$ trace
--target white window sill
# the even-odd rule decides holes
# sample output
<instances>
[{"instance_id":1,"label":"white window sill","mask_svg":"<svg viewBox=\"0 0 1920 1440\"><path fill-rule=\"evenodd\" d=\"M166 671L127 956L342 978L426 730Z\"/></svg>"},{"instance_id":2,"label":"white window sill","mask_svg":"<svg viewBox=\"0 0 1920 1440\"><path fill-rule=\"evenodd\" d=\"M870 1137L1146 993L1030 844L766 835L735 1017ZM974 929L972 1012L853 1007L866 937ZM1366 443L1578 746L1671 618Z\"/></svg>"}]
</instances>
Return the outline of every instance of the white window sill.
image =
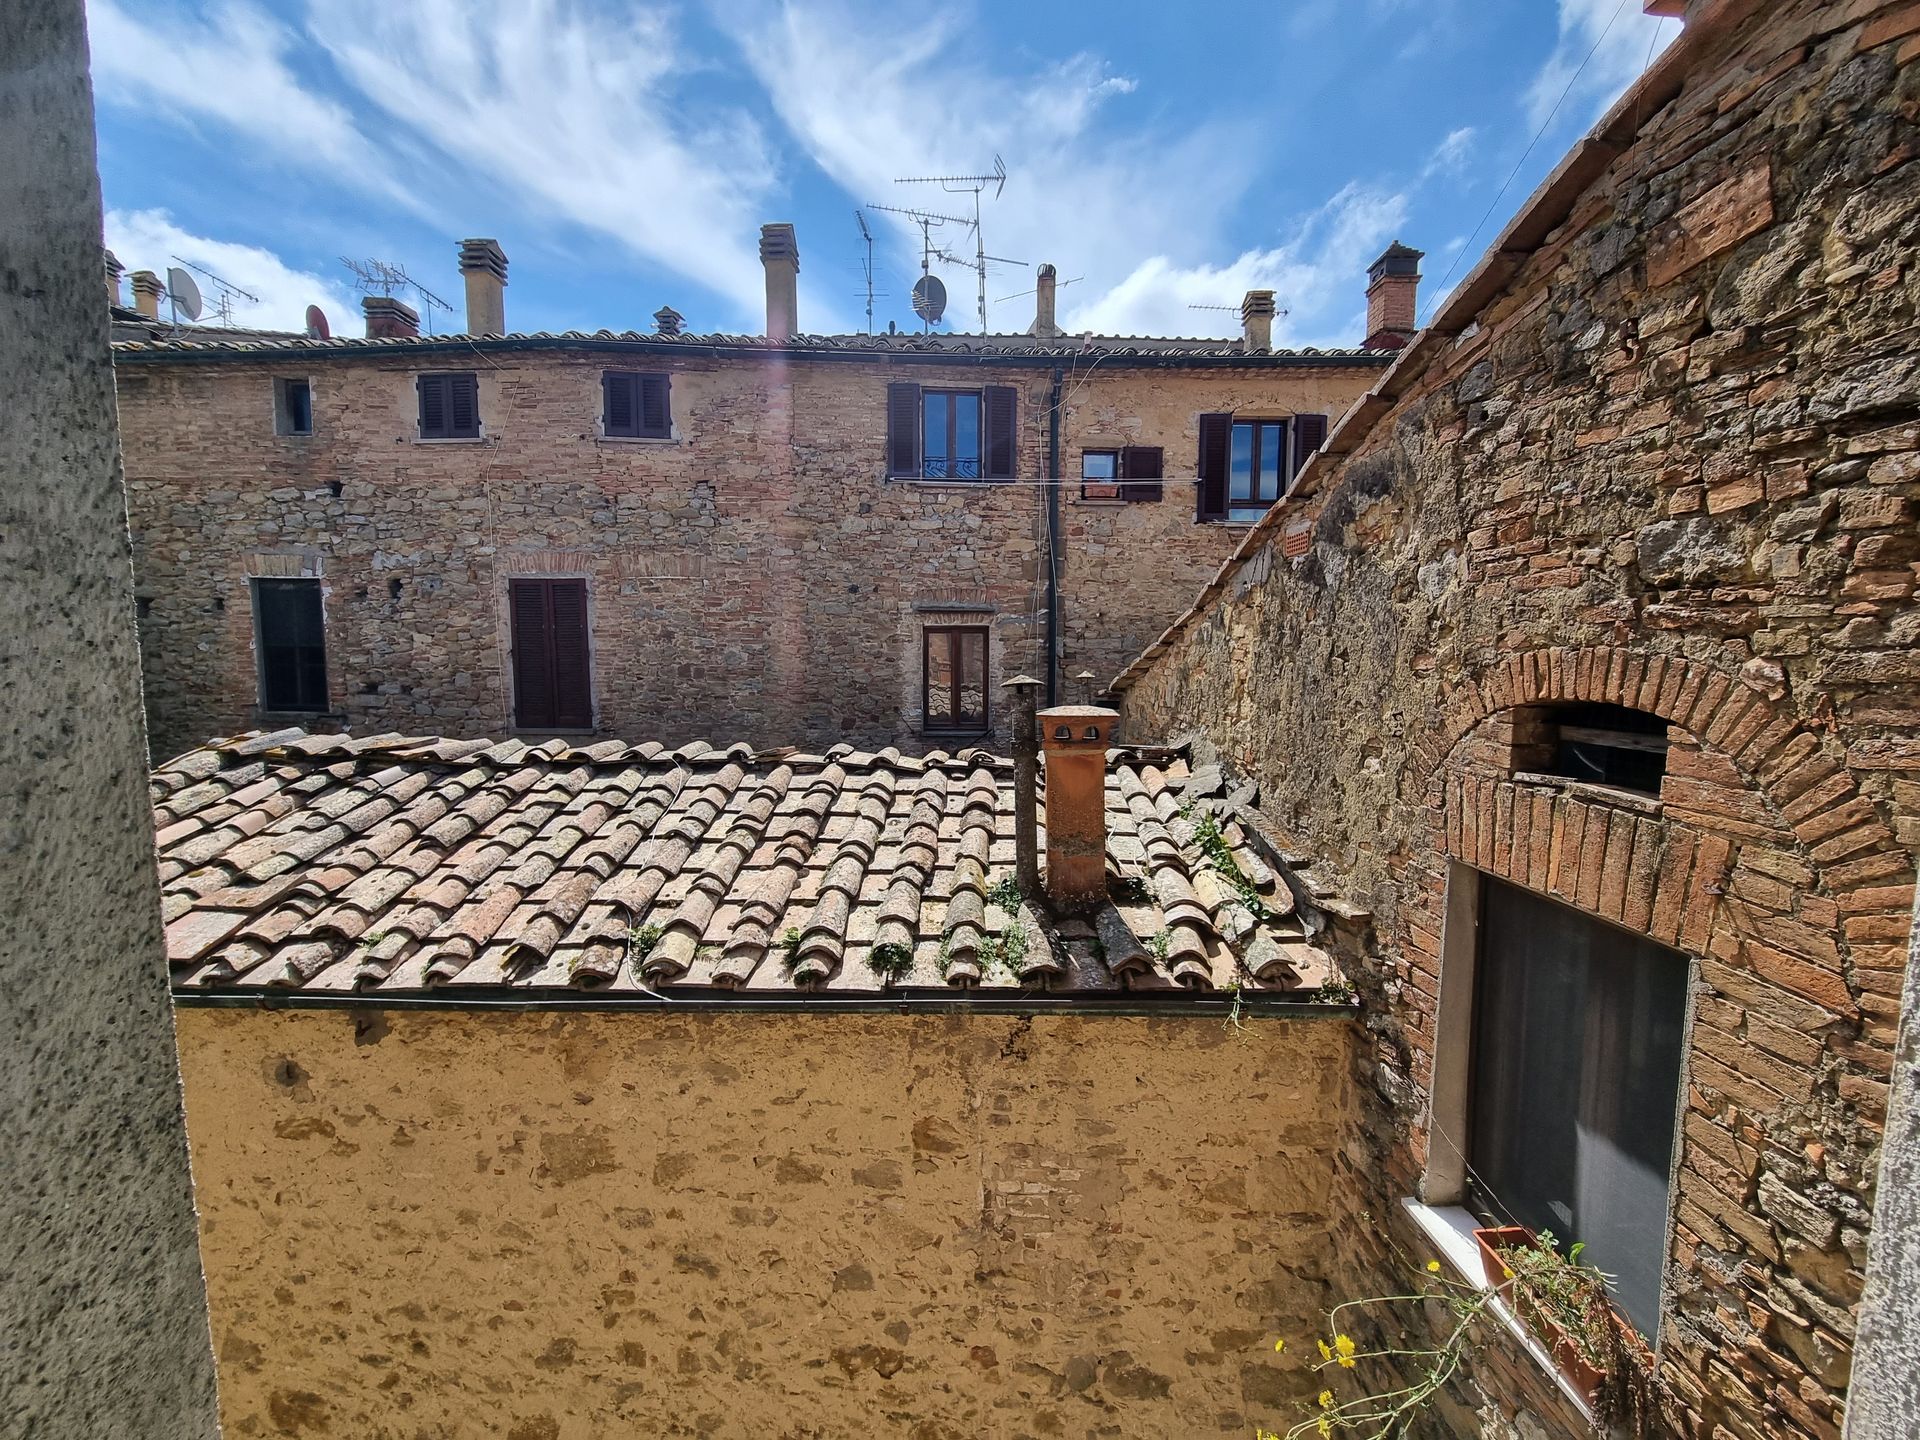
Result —
<instances>
[{"instance_id":1,"label":"white window sill","mask_svg":"<svg viewBox=\"0 0 1920 1440\"><path fill-rule=\"evenodd\" d=\"M1400 1203L1410 1219L1434 1247L1442 1261L1465 1282L1484 1292L1488 1287L1481 1254L1472 1232L1482 1224L1471 1212L1460 1206L1428 1206L1409 1196ZM1591 1421L1594 1415L1585 1397L1565 1378L1547 1348L1521 1324L1504 1298L1496 1296L1487 1308L1519 1342L1537 1366L1553 1380L1561 1393L1580 1415Z\"/></svg>"},{"instance_id":2,"label":"white window sill","mask_svg":"<svg viewBox=\"0 0 1920 1440\"><path fill-rule=\"evenodd\" d=\"M614 436L599 434L594 437L597 443L621 446L633 445L638 446L675 446L683 443L680 436L659 437L655 436Z\"/></svg>"},{"instance_id":3,"label":"white window sill","mask_svg":"<svg viewBox=\"0 0 1920 1440\"><path fill-rule=\"evenodd\" d=\"M479 445L487 443L490 437L484 436L469 437L415 437L413 443L421 445Z\"/></svg>"}]
</instances>

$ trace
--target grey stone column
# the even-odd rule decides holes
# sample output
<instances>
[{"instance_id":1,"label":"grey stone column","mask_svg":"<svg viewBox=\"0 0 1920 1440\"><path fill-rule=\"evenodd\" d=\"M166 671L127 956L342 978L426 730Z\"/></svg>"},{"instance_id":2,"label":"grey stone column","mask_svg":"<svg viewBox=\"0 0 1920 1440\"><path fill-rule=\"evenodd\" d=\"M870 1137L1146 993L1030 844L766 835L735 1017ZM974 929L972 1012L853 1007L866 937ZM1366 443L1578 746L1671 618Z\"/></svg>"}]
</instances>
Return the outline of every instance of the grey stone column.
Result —
<instances>
[{"instance_id":1,"label":"grey stone column","mask_svg":"<svg viewBox=\"0 0 1920 1440\"><path fill-rule=\"evenodd\" d=\"M102 219L82 0L0 0L0 193L0 596L0 1158L0 1432L19 1437L203 1437L217 1434L213 1364L195 1226L155 877L127 524L101 269Z\"/></svg>"},{"instance_id":2,"label":"grey stone column","mask_svg":"<svg viewBox=\"0 0 1920 1440\"><path fill-rule=\"evenodd\" d=\"M1920 911L1917 907L1910 943L1866 1272L1846 1411L1845 1440L1910 1440L1920 1425Z\"/></svg>"}]
</instances>

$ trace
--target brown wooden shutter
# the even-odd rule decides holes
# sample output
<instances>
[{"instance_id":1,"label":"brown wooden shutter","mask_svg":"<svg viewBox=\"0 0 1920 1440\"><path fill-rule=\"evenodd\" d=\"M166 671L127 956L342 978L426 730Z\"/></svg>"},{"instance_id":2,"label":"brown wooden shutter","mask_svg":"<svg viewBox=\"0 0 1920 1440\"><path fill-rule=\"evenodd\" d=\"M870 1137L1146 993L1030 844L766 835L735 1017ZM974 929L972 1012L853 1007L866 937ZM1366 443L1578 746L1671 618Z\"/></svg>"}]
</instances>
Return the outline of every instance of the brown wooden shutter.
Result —
<instances>
[{"instance_id":1,"label":"brown wooden shutter","mask_svg":"<svg viewBox=\"0 0 1920 1440\"><path fill-rule=\"evenodd\" d=\"M922 410L920 385L907 382L893 382L888 385L886 454L887 474L891 477L918 477L921 472Z\"/></svg>"},{"instance_id":2,"label":"brown wooden shutter","mask_svg":"<svg viewBox=\"0 0 1920 1440\"><path fill-rule=\"evenodd\" d=\"M549 581L554 688L554 723L557 729L591 729L592 719L587 593L584 579L558 579Z\"/></svg>"},{"instance_id":3,"label":"brown wooden shutter","mask_svg":"<svg viewBox=\"0 0 1920 1440\"><path fill-rule=\"evenodd\" d=\"M1210 413L1199 416L1199 444L1196 519L1201 521L1222 520L1226 517L1233 417L1231 413Z\"/></svg>"},{"instance_id":4,"label":"brown wooden shutter","mask_svg":"<svg viewBox=\"0 0 1920 1440\"><path fill-rule=\"evenodd\" d=\"M477 410L477 376L471 372L449 374L449 395L448 410L450 434L457 437L477 437L480 431Z\"/></svg>"},{"instance_id":5,"label":"brown wooden shutter","mask_svg":"<svg viewBox=\"0 0 1920 1440\"><path fill-rule=\"evenodd\" d=\"M441 375L423 375L416 378L419 401L419 430L422 438L445 438L448 433L448 377Z\"/></svg>"},{"instance_id":6,"label":"brown wooden shutter","mask_svg":"<svg viewBox=\"0 0 1920 1440\"><path fill-rule=\"evenodd\" d=\"M638 404L636 376L621 372L605 372L603 376L604 407L604 434L615 437L630 437L638 434Z\"/></svg>"},{"instance_id":7,"label":"brown wooden shutter","mask_svg":"<svg viewBox=\"0 0 1920 1440\"><path fill-rule=\"evenodd\" d=\"M638 433L644 437L665 439L671 436L671 426L669 377L664 374L651 373L638 376Z\"/></svg>"},{"instance_id":8,"label":"brown wooden shutter","mask_svg":"<svg viewBox=\"0 0 1920 1440\"><path fill-rule=\"evenodd\" d=\"M1163 452L1160 447L1135 446L1122 449L1119 458L1119 472L1123 482L1118 493L1123 501L1136 502L1157 502L1162 498Z\"/></svg>"},{"instance_id":9,"label":"brown wooden shutter","mask_svg":"<svg viewBox=\"0 0 1920 1440\"><path fill-rule=\"evenodd\" d=\"M1289 482L1310 456L1324 445L1328 431L1328 417L1324 414L1301 414L1295 416L1292 427L1293 433L1293 462L1289 471Z\"/></svg>"},{"instance_id":10,"label":"brown wooden shutter","mask_svg":"<svg viewBox=\"0 0 1920 1440\"><path fill-rule=\"evenodd\" d=\"M548 589L546 581L514 579L509 587L515 726L525 729L555 728L555 699L551 647L549 642Z\"/></svg>"},{"instance_id":11,"label":"brown wooden shutter","mask_svg":"<svg viewBox=\"0 0 1920 1440\"><path fill-rule=\"evenodd\" d=\"M984 392L984 460L983 479L1012 479L1016 477L1017 454L1017 391L1012 386L986 386Z\"/></svg>"}]
</instances>

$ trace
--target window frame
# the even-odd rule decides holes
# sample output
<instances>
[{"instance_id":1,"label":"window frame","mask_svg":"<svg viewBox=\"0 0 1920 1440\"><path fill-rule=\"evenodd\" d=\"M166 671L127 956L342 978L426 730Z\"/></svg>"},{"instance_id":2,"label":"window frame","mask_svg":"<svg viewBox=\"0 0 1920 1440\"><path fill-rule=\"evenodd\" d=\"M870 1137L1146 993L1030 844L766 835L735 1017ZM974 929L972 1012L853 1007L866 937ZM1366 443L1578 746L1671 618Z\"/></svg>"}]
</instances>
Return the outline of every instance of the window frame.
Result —
<instances>
[{"instance_id":1,"label":"window frame","mask_svg":"<svg viewBox=\"0 0 1920 1440\"><path fill-rule=\"evenodd\" d=\"M313 435L315 424L312 380L306 376L277 376L273 378L274 396L274 433L279 436L305 438ZM295 386L305 391L306 399L305 405L306 423L304 428L295 427L293 412L288 398Z\"/></svg>"},{"instance_id":2,"label":"window frame","mask_svg":"<svg viewBox=\"0 0 1920 1440\"><path fill-rule=\"evenodd\" d=\"M663 441L673 439L672 390L670 373L665 371L607 369L602 371L602 401L600 421L602 438L610 439ZM615 429L612 419L613 389L616 383L631 383L633 387L633 423L631 428ZM646 424L646 392L650 384L658 385L660 421L658 428L648 428Z\"/></svg>"},{"instance_id":3,"label":"window frame","mask_svg":"<svg viewBox=\"0 0 1920 1440\"><path fill-rule=\"evenodd\" d=\"M477 371L416 371L415 380L417 409L416 422L417 440L424 443L443 442L474 442L484 438ZM463 377L471 383L473 395L473 418L471 431L457 428L454 419L456 382ZM427 391L430 384L447 386L443 401L445 424L442 429L430 432L427 425Z\"/></svg>"},{"instance_id":4,"label":"window frame","mask_svg":"<svg viewBox=\"0 0 1920 1440\"><path fill-rule=\"evenodd\" d=\"M986 480L988 442L986 432L986 400L984 388L922 386L920 392L921 478L962 483L977 483ZM927 407L929 399L935 395L947 399L946 442L943 463L951 466L958 463L958 407L951 402L958 397L970 398L975 406L975 454L973 458L974 474L930 473L927 443Z\"/></svg>"},{"instance_id":5,"label":"window frame","mask_svg":"<svg viewBox=\"0 0 1920 1440\"><path fill-rule=\"evenodd\" d=\"M1231 524L1253 524L1286 495L1290 480L1295 417L1281 416L1242 415L1236 412L1232 416L1228 431L1227 470L1224 481L1226 494L1224 521ZM1273 498L1264 500L1256 499L1237 500L1232 492L1234 435L1243 425L1251 431L1249 480L1251 488L1258 491L1262 458L1261 434L1266 427L1278 427L1277 447L1279 452L1276 462ZM1259 515L1235 515L1235 511L1257 511Z\"/></svg>"},{"instance_id":6,"label":"window frame","mask_svg":"<svg viewBox=\"0 0 1920 1440\"><path fill-rule=\"evenodd\" d=\"M1122 483L1121 447L1085 447L1081 452L1081 499L1120 503ZM1106 456L1111 458L1113 472L1111 478L1088 477L1085 472L1086 462L1090 456Z\"/></svg>"},{"instance_id":7,"label":"window frame","mask_svg":"<svg viewBox=\"0 0 1920 1440\"><path fill-rule=\"evenodd\" d=\"M262 715L314 716L331 713L331 676L328 663L324 588L321 579L315 576L250 576L249 581L249 599L253 629L256 666L256 711ZM262 597L267 591L283 589L311 592L319 629L319 695L317 704L276 704L269 692L269 648Z\"/></svg>"},{"instance_id":8,"label":"window frame","mask_svg":"<svg viewBox=\"0 0 1920 1440\"><path fill-rule=\"evenodd\" d=\"M921 630L922 673L921 699L922 732L929 735L976 736L990 733L992 725L991 684L991 625L942 624L923 626ZM982 709L978 725L962 720L952 709L937 723L931 705L932 648L935 637L947 637L951 648L949 661L954 677L952 695L956 707L961 689L961 636L976 635L980 636L982 670L981 679Z\"/></svg>"}]
</instances>

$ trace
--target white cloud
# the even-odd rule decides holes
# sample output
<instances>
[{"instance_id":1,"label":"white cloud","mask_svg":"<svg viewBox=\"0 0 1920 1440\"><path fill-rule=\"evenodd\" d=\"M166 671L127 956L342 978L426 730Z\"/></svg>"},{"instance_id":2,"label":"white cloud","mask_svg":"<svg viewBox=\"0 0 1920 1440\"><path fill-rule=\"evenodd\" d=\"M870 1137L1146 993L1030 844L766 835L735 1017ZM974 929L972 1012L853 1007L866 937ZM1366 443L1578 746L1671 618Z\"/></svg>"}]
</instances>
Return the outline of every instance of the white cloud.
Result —
<instances>
[{"instance_id":1,"label":"white cloud","mask_svg":"<svg viewBox=\"0 0 1920 1440\"><path fill-rule=\"evenodd\" d=\"M1561 124L1573 118L1582 130L1595 121L1644 70L1652 57L1681 33L1681 22L1645 16L1637 0L1559 0L1558 44L1527 89L1525 101L1528 126L1537 131L1551 116Z\"/></svg>"},{"instance_id":2,"label":"white cloud","mask_svg":"<svg viewBox=\"0 0 1920 1440\"><path fill-rule=\"evenodd\" d=\"M589 228L727 297L743 319L760 314L764 283L755 245L766 198L776 186L771 156L756 125L744 112L674 88L687 60L665 12L624 8L606 15L542 0L417 0L404 5L359 1L316 8L312 29L345 78L421 147L437 150L529 210Z\"/></svg>"},{"instance_id":3,"label":"white cloud","mask_svg":"<svg viewBox=\"0 0 1920 1440\"><path fill-rule=\"evenodd\" d=\"M231 320L238 326L303 331L306 306L318 303L327 313L336 334L358 334L359 309L354 299L334 281L290 267L268 249L195 235L180 227L164 210L109 210L105 217L105 242L129 270L150 269L164 277L175 255L212 271L228 282L259 297L258 305L238 301ZM218 323L211 310L216 290L202 278L196 277L208 306L201 323Z\"/></svg>"},{"instance_id":4,"label":"white cloud","mask_svg":"<svg viewBox=\"0 0 1920 1440\"><path fill-rule=\"evenodd\" d=\"M1092 55L1079 55L1021 74L972 49L971 29L963 15L890 9L883 23L866 23L840 6L789 4L772 13L757 7L727 11L748 64L802 148L857 200L971 214L971 196L893 183L901 176L988 169L997 151L1012 172L1002 197L982 199L987 253L1030 262L1056 261L1066 277L1086 277L1069 295L1101 296L1152 255L1204 255L1217 243L1224 219L1241 198L1250 168L1232 161L1256 148L1259 136L1212 124L1156 134L1091 132L1105 107L1126 105L1135 85ZM894 234L886 263L903 286L918 269L921 234L908 221L874 213ZM976 329L975 278L967 269L944 268L954 329ZM1032 321L1031 300L1014 300L991 311L993 329L1022 330ZM1032 288L1031 269L1008 268L989 280L989 298ZM972 250L972 240L952 225L934 233L935 242Z\"/></svg>"},{"instance_id":5,"label":"white cloud","mask_svg":"<svg viewBox=\"0 0 1920 1440\"><path fill-rule=\"evenodd\" d=\"M1351 183L1304 221L1289 239L1275 248L1248 250L1226 265L1179 266L1164 256L1149 257L1105 294L1070 311L1063 319L1067 330L1126 335L1238 334L1239 323L1233 314L1188 308L1194 305L1235 305L1248 289L1273 289L1278 307L1290 313L1275 319L1275 345L1356 346L1364 336L1365 308L1362 275L1407 219L1408 201L1404 194Z\"/></svg>"},{"instance_id":6,"label":"white cloud","mask_svg":"<svg viewBox=\"0 0 1920 1440\"><path fill-rule=\"evenodd\" d=\"M1433 150L1420 174L1421 180L1447 175L1457 175L1465 171L1467 161L1473 150L1477 135L1475 127L1465 126L1450 131Z\"/></svg>"}]
</instances>

